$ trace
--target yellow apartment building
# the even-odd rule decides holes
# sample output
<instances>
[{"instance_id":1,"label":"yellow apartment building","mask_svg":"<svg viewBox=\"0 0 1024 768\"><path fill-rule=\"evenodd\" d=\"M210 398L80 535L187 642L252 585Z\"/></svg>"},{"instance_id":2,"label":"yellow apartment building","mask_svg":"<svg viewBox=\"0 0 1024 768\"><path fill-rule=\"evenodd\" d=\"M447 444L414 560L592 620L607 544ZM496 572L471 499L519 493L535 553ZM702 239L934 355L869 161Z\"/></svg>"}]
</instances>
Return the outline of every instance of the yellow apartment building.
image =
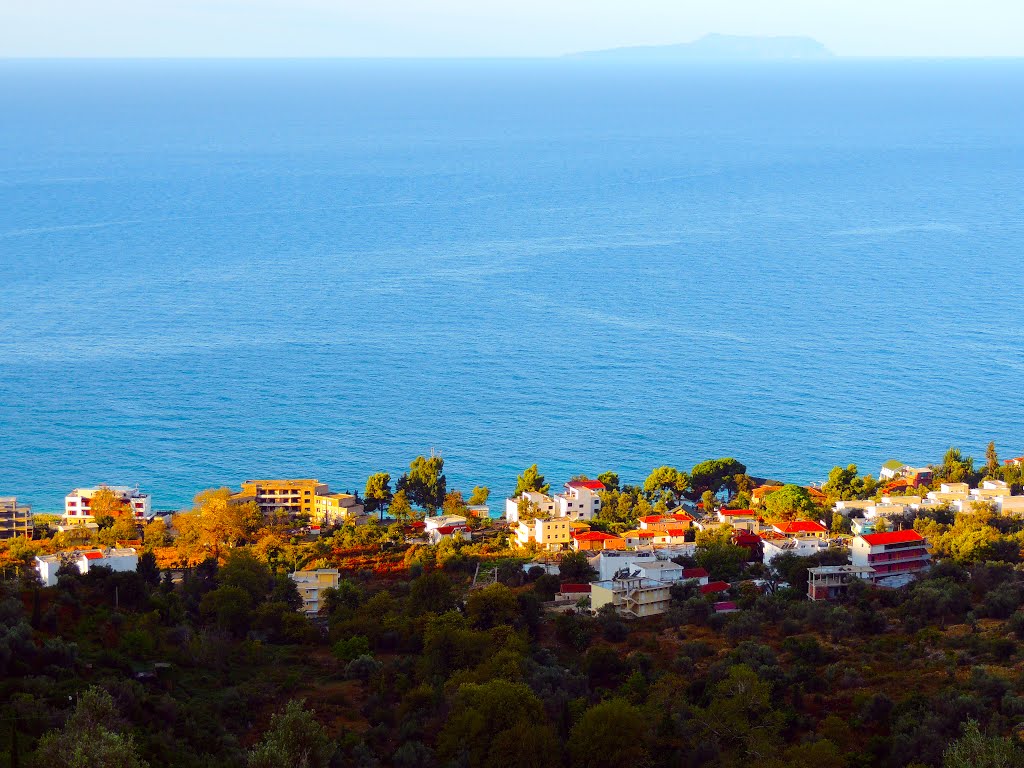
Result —
<instances>
[{"instance_id":1,"label":"yellow apartment building","mask_svg":"<svg viewBox=\"0 0 1024 768\"><path fill-rule=\"evenodd\" d=\"M364 511L364 505L358 502L358 498L354 494L338 493L317 493L314 497L314 507L312 517L313 521L320 524L333 525L338 525L349 519L362 515Z\"/></svg>"},{"instance_id":2,"label":"yellow apartment building","mask_svg":"<svg viewBox=\"0 0 1024 768\"><path fill-rule=\"evenodd\" d=\"M302 514L312 517L315 511L315 496L328 494L328 486L314 479L282 479L280 480L248 480L242 483L241 492L232 495L232 501L238 503L254 501L265 516L284 511L291 516Z\"/></svg>"}]
</instances>

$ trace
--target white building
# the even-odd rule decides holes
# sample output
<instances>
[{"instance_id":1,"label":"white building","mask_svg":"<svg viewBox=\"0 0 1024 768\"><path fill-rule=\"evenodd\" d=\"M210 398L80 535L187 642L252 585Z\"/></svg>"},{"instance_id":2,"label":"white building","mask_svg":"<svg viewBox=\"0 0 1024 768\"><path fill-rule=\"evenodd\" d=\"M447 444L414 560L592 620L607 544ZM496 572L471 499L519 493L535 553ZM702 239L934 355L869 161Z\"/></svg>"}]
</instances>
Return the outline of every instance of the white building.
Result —
<instances>
[{"instance_id":1,"label":"white building","mask_svg":"<svg viewBox=\"0 0 1024 768\"><path fill-rule=\"evenodd\" d=\"M118 572L132 572L137 570L138 562L138 556L136 550L132 548L111 548L103 550L91 550L79 553L78 557L73 561L81 574L85 575L92 567L105 567Z\"/></svg>"},{"instance_id":2,"label":"white building","mask_svg":"<svg viewBox=\"0 0 1024 768\"><path fill-rule=\"evenodd\" d=\"M507 521L511 524L519 523L519 502L525 497L535 508L535 514L539 516L555 516L558 505L552 496L534 491L525 491L519 496L506 499L505 516Z\"/></svg>"},{"instance_id":3,"label":"white building","mask_svg":"<svg viewBox=\"0 0 1024 768\"><path fill-rule=\"evenodd\" d=\"M642 578L628 578L591 582L591 609L596 612L605 605L612 605L621 616L641 617L658 615L668 610L671 600L669 584Z\"/></svg>"},{"instance_id":4,"label":"white building","mask_svg":"<svg viewBox=\"0 0 1024 768\"><path fill-rule=\"evenodd\" d=\"M887 577L911 575L927 567L930 560L927 540L916 531L909 529L907 530L860 535L854 538L851 548L851 564L855 566L874 568L876 581Z\"/></svg>"},{"instance_id":5,"label":"white building","mask_svg":"<svg viewBox=\"0 0 1024 768\"><path fill-rule=\"evenodd\" d=\"M424 534L433 545L446 538L460 538L468 541L471 537L467 529L467 518L456 515L441 515L437 516L424 518Z\"/></svg>"},{"instance_id":6,"label":"white building","mask_svg":"<svg viewBox=\"0 0 1024 768\"><path fill-rule=\"evenodd\" d=\"M996 501L1000 514L1019 517L1024 515L1024 496L1007 496L1001 497Z\"/></svg>"},{"instance_id":7,"label":"white building","mask_svg":"<svg viewBox=\"0 0 1024 768\"><path fill-rule=\"evenodd\" d=\"M335 569L321 569L317 570L292 572L289 576L296 584L299 593L303 601L302 611L308 615L315 615L320 611L322 592L328 588L337 588L339 584L339 571Z\"/></svg>"},{"instance_id":8,"label":"white building","mask_svg":"<svg viewBox=\"0 0 1024 768\"><path fill-rule=\"evenodd\" d=\"M53 586L57 584L57 573L63 563L61 558L57 555L42 555L35 558L35 567L39 573L42 584L47 587Z\"/></svg>"},{"instance_id":9,"label":"white building","mask_svg":"<svg viewBox=\"0 0 1024 768\"><path fill-rule=\"evenodd\" d=\"M44 586L53 586L57 584L57 574L62 565L67 564L74 566L84 576L94 567L105 567L118 572L132 572L137 570L138 560L137 550L130 548L100 549L64 551L55 554L36 557L36 568Z\"/></svg>"},{"instance_id":10,"label":"white building","mask_svg":"<svg viewBox=\"0 0 1024 768\"><path fill-rule=\"evenodd\" d=\"M93 515L90 508L91 500L99 490L105 489L113 492L120 501L128 505L136 519L150 519L153 515L150 494L141 493L137 488L101 485L97 487L87 488L77 488L67 495L65 501L65 517L71 520L80 519L92 519Z\"/></svg>"},{"instance_id":11,"label":"white building","mask_svg":"<svg viewBox=\"0 0 1024 768\"><path fill-rule=\"evenodd\" d=\"M619 572L627 569L631 573L636 570L639 564L659 562L659 557L652 551L641 552L624 550L602 550L593 558L588 561L598 571L598 581L606 581L611 579Z\"/></svg>"},{"instance_id":12,"label":"white building","mask_svg":"<svg viewBox=\"0 0 1024 768\"><path fill-rule=\"evenodd\" d=\"M639 577L647 579L657 582L671 584L683 580L684 576L683 574L684 570L682 566L672 561L659 560L654 562L643 562L636 565L635 570L639 572Z\"/></svg>"},{"instance_id":13,"label":"white building","mask_svg":"<svg viewBox=\"0 0 1024 768\"><path fill-rule=\"evenodd\" d=\"M519 503L522 498L527 498L534 507L536 516L567 518L574 521L591 521L601 508L600 491L605 490L602 482L594 480L572 481L565 484L565 491L559 494L549 495L533 491L526 491L519 496L506 499L505 516L510 525L519 522Z\"/></svg>"},{"instance_id":14,"label":"white building","mask_svg":"<svg viewBox=\"0 0 1024 768\"><path fill-rule=\"evenodd\" d=\"M828 548L827 541L813 536L802 536L798 537L790 537L783 539L766 539L762 541L763 563L769 566L774 559L783 554L792 554L802 557L806 557L818 554Z\"/></svg>"},{"instance_id":15,"label":"white building","mask_svg":"<svg viewBox=\"0 0 1024 768\"><path fill-rule=\"evenodd\" d=\"M560 517L567 517L573 520L584 521L589 521L593 519L601 507L599 492L606 490L602 482L595 480L587 480L583 481L571 481L565 484L565 492L554 496L557 507L556 514Z\"/></svg>"}]
</instances>

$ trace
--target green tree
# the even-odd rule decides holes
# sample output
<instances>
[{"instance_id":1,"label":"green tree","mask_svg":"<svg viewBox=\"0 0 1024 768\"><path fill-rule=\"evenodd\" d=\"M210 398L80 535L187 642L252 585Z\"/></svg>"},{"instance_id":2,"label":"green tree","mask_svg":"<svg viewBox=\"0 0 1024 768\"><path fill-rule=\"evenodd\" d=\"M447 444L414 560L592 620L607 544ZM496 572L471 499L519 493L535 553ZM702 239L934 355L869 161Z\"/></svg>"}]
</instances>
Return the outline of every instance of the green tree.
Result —
<instances>
[{"instance_id":1,"label":"green tree","mask_svg":"<svg viewBox=\"0 0 1024 768\"><path fill-rule=\"evenodd\" d=\"M996 736L987 736L981 733L977 721L969 720L964 727L964 733L947 748L943 756L943 768L1013 768L1024 765L1024 752L1009 739Z\"/></svg>"},{"instance_id":2,"label":"green tree","mask_svg":"<svg viewBox=\"0 0 1024 768\"><path fill-rule=\"evenodd\" d=\"M568 743L571 765L580 768L619 768L623 766L646 766L649 761L649 754L646 744L648 737L648 722L639 709L623 699L616 698L602 702L588 709L571 730ZM625 733L630 738L622 738Z\"/></svg>"},{"instance_id":3,"label":"green tree","mask_svg":"<svg viewBox=\"0 0 1024 768\"><path fill-rule=\"evenodd\" d=\"M812 519L818 516L819 511L806 488L791 483L768 495L764 501L767 517L774 521L787 521L797 519Z\"/></svg>"},{"instance_id":4,"label":"green tree","mask_svg":"<svg viewBox=\"0 0 1024 768\"><path fill-rule=\"evenodd\" d=\"M750 554L748 549L734 544L730 541L727 534L710 536L702 532L698 532L694 557L696 564L707 570L713 580L733 581L739 578Z\"/></svg>"},{"instance_id":5,"label":"green tree","mask_svg":"<svg viewBox=\"0 0 1024 768\"><path fill-rule=\"evenodd\" d=\"M523 473L517 476L517 484L512 497L518 496L527 491L543 493L547 494L550 489L550 485L546 483L543 475L539 474L538 465L534 464L524 470Z\"/></svg>"},{"instance_id":6,"label":"green tree","mask_svg":"<svg viewBox=\"0 0 1024 768\"><path fill-rule=\"evenodd\" d=\"M449 577L442 571L433 571L422 575L412 581L410 592L410 603L413 614L428 612L441 614L456 608L458 603L454 587Z\"/></svg>"},{"instance_id":7,"label":"green tree","mask_svg":"<svg viewBox=\"0 0 1024 768\"><path fill-rule=\"evenodd\" d=\"M997 477L1000 469L998 457L994 441L990 441L987 447L986 454L986 474L990 477Z\"/></svg>"},{"instance_id":8,"label":"green tree","mask_svg":"<svg viewBox=\"0 0 1024 768\"><path fill-rule=\"evenodd\" d=\"M287 703L283 711L272 716L270 727L260 742L248 753L248 768L328 768L335 750L333 743L323 726L316 720L312 712L305 709L303 700L293 699Z\"/></svg>"},{"instance_id":9,"label":"green tree","mask_svg":"<svg viewBox=\"0 0 1024 768\"><path fill-rule=\"evenodd\" d=\"M133 514L130 505L122 499L112 490L104 486L94 493L90 500L90 512L97 521L101 518L117 518Z\"/></svg>"},{"instance_id":10,"label":"green tree","mask_svg":"<svg viewBox=\"0 0 1024 768\"><path fill-rule=\"evenodd\" d=\"M389 473L381 472L370 475L367 480L364 492L364 499L365 507L368 512L379 511L382 520L384 512L392 500L392 494L390 486L391 478Z\"/></svg>"},{"instance_id":11,"label":"green tree","mask_svg":"<svg viewBox=\"0 0 1024 768\"><path fill-rule=\"evenodd\" d=\"M141 758L131 735L119 733L119 719L116 706L110 694L98 687L89 687L79 697L75 709L62 729L44 734L38 745L35 756L35 764L52 768L94 768L99 765L108 768L148 768L148 764Z\"/></svg>"},{"instance_id":12,"label":"green tree","mask_svg":"<svg viewBox=\"0 0 1024 768\"><path fill-rule=\"evenodd\" d=\"M716 745L721 755L723 766L773 765L781 741L780 734L784 720L784 715L772 705L770 684L760 679L751 668L745 665L737 665L730 668L726 677L712 688L708 707L695 711L696 731L704 739Z\"/></svg>"},{"instance_id":13,"label":"green tree","mask_svg":"<svg viewBox=\"0 0 1024 768\"><path fill-rule=\"evenodd\" d=\"M472 591L466 601L466 614L473 626L479 629L489 629L497 626L513 624L519 616L519 605L515 595L509 588L502 584L496 583L483 588Z\"/></svg>"},{"instance_id":14,"label":"green tree","mask_svg":"<svg viewBox=\"0 0 1024 768\"><path fill-rule=\"evenodd\" d=\"M620 481L618 473L610 471L599 474L597 479L605 486L605 489L609 491L618 490Z\"/></svg>"},{"instance_id":15,"label":"green tree","mask_svg":"<svg viewBox=\"0 0 1024 768\"><path fill-rule=\"evenodd\" d=\"M487 504L490 493L490 489L485 486L475 486L471 494L468 504L470 506L481 506Z\"/></svg>"},{"instance_id":16,"label":"green tree","mask_svg":"<svg viewBox=\"0 0 1024 768\"><path fill-rule=\"evenodd\" d=\"M248 592L237 586L222 586L205 594L200 603L200 614L204 620L237 637L243 637L248 630L252 619L252 600Z\"/></svg>"},{"instance_id":17,"label":"green tree","mask_svg":"<svg viewBox=\"0 0 1024 768\"><path fill-rule=\"evenodd\" d=\"M400 491L405 491L411 503L426 509L432 513L442 507L446 494L446 477L443 472L444 460L440 455L433 455L429 457L418 456L410 464L409 472L401 476L398 481L396 487Z\"/></svg>"},{"instance_id":18,"label":"green tree","mask_svg":"<svg viewBox=\"0 0 1024 768\"><path fill-rule=\"evenodd\" d=\"M452 515L465 517L469 515L469 510L467 505L461 492L456 490L446 493L443 504L443 513L446 515Z\"/></svg>"},{"instance_id":19,"label":"green tree","mask_svg":"<svg viewBox=\"0 0 1024 768\"><path fill-rule=\"evenodd\" d=\"M867 499L874 495L877 485L870 474L863 477L858 477L858 468L856 464L850 464L845 468L836 465L830 472L827 482L822 486L822 490L831 502L842 500Z\"/></svg>"},{"instance_id":20,"label":"green tree","mask_svg":"<svg viewBox=\"0 0 1024 768\"><path fill-rule=\"evenodd\" d=\"M533 520L540 516L540 507L526 496L519 496L517 503L517 513L519 521L528 522Z\"/></svg>"},{"instance_id":21,"label":"green tree","mask_svg":"<svg viewBox=\"0 0 1024 768\"><path fill-rule=\"evenodd\" d=\"M389 506L389 513L395 519L403 523L411 519L413 514L411 506L405 490L403 489L394 494Z\"/></svg>"},{"instance_id":22,"label":"green tree","mask_svg":"<svg viewBox=\"0 0 1024 768\"><path fill-rule=\"evenodd\" d=\"M152 521L143 527L143 540L146 547L151 548L168 546L170 539L164 519L156 518Z\"/></svg>"},{"instance_id":23,"label":"green tree","mask_svg":"<svg viewBox=\"0 0 1024 768\"><path fill-rule=\"evenodd\" d=\"M669 466L655 468L644 481L643 490L648 497L657 500L663 498L670 500L674 503L678 503L679 498L689 485L689 479L685 473Z\"/></svg>"},{"instance_id":24,"label":"green tree","mask_svg":"<svg viewBox=\"0 0 1024 768\"><path fill-rule=\"evenodd\" d=\"M437 744L439 756L447 763L475 768L543 768L550 765L551 755L559 754L558 744L553 731L546 723L546 716L540 700L525 684L496 679L482 684L462 684L453 698L447 720L439 735Z\"/></svg>"},{"instance_id":25,"label":"green tree","mask_svg":"<svg viewBox=\"0 0 1024 768\"><path fill-rule=\"evenodd\" d=\"M561 581L573 583L588 583L597 579L597 572L590 564L584 552L571 552L563 555L559 564L559 577Z\"/></svg>"},{"instance_id":26,"label":"green tree","mask_svg":"<svg viewBox=\"0 0 1024 768\"><path fill-rule=\"evenodd\" d=\"M707 490L702 493L701 500L703 509L706 514L714 514L716 511L717 501L713 491Z\"/></svg>"},{"instance_id":27,"label":"green tree","mask_svg":"<svg viewBox=\"0 0 1024 768\"><path fill-rule=\"evenodd\" d=\"M693 495L698 497L706 491L710 491L717 495L724 487L731 493L737 493L736 475L746 475L746 466L732 457L727 457L702 462L694 466L691 471L689 481Z\"/></svg>"},{"instance_id":28,"label":"green tree","mask_svg":"<svg viewBox=\"0 0 1024 768\"><path fill-rule=\"evenodd\" d=\"M971 482L975 479L974 460L970 457L964 457L958 448L950 447L945 454L941 465L937 468L935 473L939 479L949 482Z\"/></svg>"}]
</instances>

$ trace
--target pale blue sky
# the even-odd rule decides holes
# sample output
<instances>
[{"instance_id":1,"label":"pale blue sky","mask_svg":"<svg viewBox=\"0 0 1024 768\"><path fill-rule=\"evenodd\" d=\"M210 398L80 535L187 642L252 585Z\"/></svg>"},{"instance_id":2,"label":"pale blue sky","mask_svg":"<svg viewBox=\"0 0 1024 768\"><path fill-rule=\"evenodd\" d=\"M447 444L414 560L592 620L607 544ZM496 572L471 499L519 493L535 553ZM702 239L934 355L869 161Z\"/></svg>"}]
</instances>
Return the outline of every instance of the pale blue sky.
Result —
<instances>
[{"instance_id":1,"label":"pale blue sky","mask_svg":"<svg viewBox=\"0 0 1024 768\"><path fill-rule=\"evenodd\" d=\"M841 56L1024 56L1024 0L0 0L0 56L491 56L550 55L617 46L682 42L713 32L768 35L791 34L814 36Z\"/></svg>"}]
</instances>

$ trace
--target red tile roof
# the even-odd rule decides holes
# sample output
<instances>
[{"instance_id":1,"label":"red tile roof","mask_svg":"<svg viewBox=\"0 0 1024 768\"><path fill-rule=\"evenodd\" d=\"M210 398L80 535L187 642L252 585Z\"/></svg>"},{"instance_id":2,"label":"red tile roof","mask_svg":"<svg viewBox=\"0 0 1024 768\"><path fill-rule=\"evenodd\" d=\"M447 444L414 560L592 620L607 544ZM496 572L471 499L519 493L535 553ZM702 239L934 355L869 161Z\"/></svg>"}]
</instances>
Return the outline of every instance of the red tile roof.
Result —
<instances>
[{"instance_id":1,"label":"red tile roof","mask_svg":"<svg viewBox=\"0 0 1024 768\"><path fill-rule=\"evenodd\" d=\"M458 531L464 530L466 526L458 525L450 525L446 526L441 526L436 529L439 534L444 535L448 535Z\"/></svg>"},{"instance_id":2,"label":"red tile roof","mask_svg":"<svg viewBox=\"0 0 1024 768\"><path fill-rule=\"evenodd\" d=\"M718 510L719 514L730 517L733 516L756 516L757 513L753 510L749 509L727 509L723 508L723 509Z\"/></svg>"},{"instance_id":3,"label":"red tile roof","mask_svg":"<svg viewBox=\"0 0 1024 768\"><path fill-rule=\"evenodd\" d=\"M587 480L585 481L571 481L565 484L567 487L576 488L585 488L597 491L604 490L605 488L604 484L597 480Z\"/></svg>"},{"instance_id":4,"label":"red tile roof","mask_svg":"<svg viewBox=\"0 0 1024 768\"><path fill-rule=\"evenodd\" d=\"M89 560L93 560L102 559L104 556L102 552L91 551L83 553L84 557Z\"/></svg>"},{"instance_id":5,"label":"red tile roof","mask_svg":"<svg viewBox=\"0 0 1024 768\"><path fill-rule=\"evenodd\" d=\"M603 541L619 539L620 537L602 532L598 531L587 531L577 534L573 534L573 538L580 541Z\"/></svg>"},{"instance_id":6,"label":"red tile roof","mask_svg":"<svg viewBox=\"0 0 1024 768\"><path fill-rule=\"evenodd\" d=\"M686 531L685 529L681 528L667 528L666 531L670 536L684 536Z\"/></svg>"},{"instance_id":7,"label":"red tile roof","mask_svg":"<svg viewBox=\"0 0 1024 768\"><path fill-rule=\"evenodd\" d=\"M896 531L863 535L860 537L871 546L876 546L901 543L924 541L924 537L915 530L909 529L908 530Z\"/></svg>"},{"instance_id":8,"label":"red tile roof","mask_svg":"<svg viewBox=\"0 0 1024 768\"><path fill-rule=\"evenodd\" d=\"M729 589L729 584L723 581L714 581L700 587L700 591L702 595L725 591Z\"/></svg>"},{"instance_id":9,"label":"red tile roof","mask_svg":"<svg viewBox=\"0 0 1024 768\"><path fill-rule=\"evenodd\" d=\"M692 521L695 519L693 517L685 513L676 513L668 516L675 520L682 522Z\"/></svg>"},{"instance_id":10,"label":"red tile roof","mask_svg":"<svg viewBox=\"0 0 1024 768\"><path fill-rule=\"evenodd\" d=\"M805 521L800 520L778 523L774 527L782 533L827 533L827 529L819 523L814 521Z\"/></svg>"},{"instance_id":11,"label":"red tile roof","mask_svg":"<svg viewBox=\"0 0 1024 768\"><path fill-rule=\"evenodd\" d=\"M692 579L708 577L709 573L704 568L696 567L683 570L683 579Z\"/></svg>"},{"instance_id":12,"label":"red tile roof","mask_svg":"<svg viewBox=\"0 0 1024 768\"><path fill-rule=\"evenodd\" d=\"M655 523L660 522L663 518L659 515L651 515L638 518L638 522L651 523Z\"/></svg>"},{"instance_id":13,"label":"red tile roof","mask_svg":"<svg viewBox=\"0 0 1024 768\"><path fill-rule=\"evenodd\" d=\"M784 486L778 485L763 485L753 489L752 494L752 499L760 499L769 494L782 488Z\"/></svg>"},{"instance_id":14,"label":"red tile roof","mask_svg":"<svg viewBox=\"0 0 1024 768\"><path fill-rule=\"evenodd\" d=\"M559 590L563 593L591 593L591 584L567 583L562 583Z\"/></svg>"}]
</instances>

